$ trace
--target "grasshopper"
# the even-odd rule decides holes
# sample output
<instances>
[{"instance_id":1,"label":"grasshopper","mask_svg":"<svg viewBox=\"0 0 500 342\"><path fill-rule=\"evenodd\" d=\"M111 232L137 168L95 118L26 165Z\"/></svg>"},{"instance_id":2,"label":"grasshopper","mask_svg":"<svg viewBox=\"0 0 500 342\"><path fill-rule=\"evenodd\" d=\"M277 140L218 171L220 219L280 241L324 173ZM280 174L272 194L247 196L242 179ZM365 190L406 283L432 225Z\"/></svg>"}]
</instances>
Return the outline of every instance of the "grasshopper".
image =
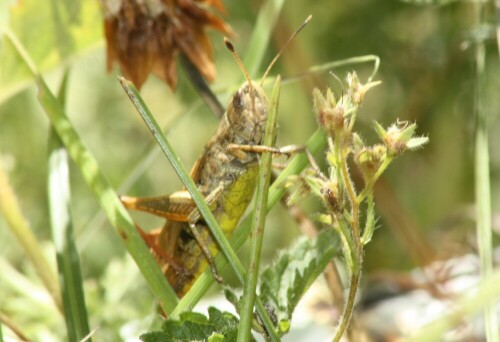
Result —
<instances>
[{"instance_id":1,"label":"grasshopper","mask_svg":"<svg viewBox=\"0 0 500 342\"><path fill-rule=\"evenodd\" d=\"M287 45L310 20L310 15L289 39L268 67L260 83L252 81L230 42L225 39L226 45L235 58L247 80L233 96L229 103L216 132L208 142L202 155L195 163L190 174L213 213L225 235L229 238L240 220L251 200L256 186L259 167L260 154L264 151L280 153L279 149L271 149L261 145L263 140L269 107L269 102L262 88L262 83L270 70ZM144 211L166 219L165 225L159 230L147 233L137 228L159 262L167 278L180 298L187 292L198 277L209 265L217 281L221 282L213 261L214 256L220 251L188 192L185 189L166 196L150 197L138 197L120 196L121 201L128 209ZM290 148L283 152L289 154Z\"/></svg>"}]
</instances>

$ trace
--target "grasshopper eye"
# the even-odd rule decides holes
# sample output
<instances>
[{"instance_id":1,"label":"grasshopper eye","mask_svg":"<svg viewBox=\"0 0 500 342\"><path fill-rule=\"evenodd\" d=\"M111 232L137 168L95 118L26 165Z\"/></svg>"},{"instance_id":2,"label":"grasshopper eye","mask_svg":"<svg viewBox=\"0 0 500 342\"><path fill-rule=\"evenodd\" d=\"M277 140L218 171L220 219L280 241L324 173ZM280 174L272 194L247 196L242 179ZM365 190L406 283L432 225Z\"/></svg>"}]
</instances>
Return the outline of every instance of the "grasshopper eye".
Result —
<instances>
[{"instance_id":1,"label":"grasshopper eye","mask_svg":"<svg viewBox=\"0 0 500 342\"><path fill-rule=\"evenodd\" d=\"M232 103L235 110L239 111L240 110L243 108L243 102L242 95L240 91L238 91L233 97Z\"/></svg>"}]
</instances>

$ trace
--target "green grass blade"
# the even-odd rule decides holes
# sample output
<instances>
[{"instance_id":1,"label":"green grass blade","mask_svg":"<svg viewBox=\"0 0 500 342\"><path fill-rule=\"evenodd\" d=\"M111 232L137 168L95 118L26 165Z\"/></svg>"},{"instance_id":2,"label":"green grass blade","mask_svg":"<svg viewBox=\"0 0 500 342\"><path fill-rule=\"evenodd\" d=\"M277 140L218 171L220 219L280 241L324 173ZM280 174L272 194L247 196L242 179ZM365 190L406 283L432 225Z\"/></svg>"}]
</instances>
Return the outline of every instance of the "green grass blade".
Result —
<instances>
[{"instance_id":1,"label":"green grass blade","mask_svg":"<svg viewBox=\"0 0 500 342\"><path fill-rule=\"evenodd\" d=\"M119 200L117 195L99 168L96 160L80 138L65 114L59 102L47 86L44 80L40 75L31 59L14 34L7 30L7 36L14 46L24 62L32 72L39 90L38 98L58 135L72 157L111 223L123 241L127 250L135 261L153 293L168 314L175 308L178 301L176 294L167 281L136 229L130 216Z\"/></svg>"},{"instance_id":2,"label":"green grass blade","mask_svg":"<svg viewBox=\"0 0 500 342\"><path fill-rule=\"evenodd\" d=\"M367 78L367 83L373 80L373 79L377 73L380 66L380 58L376 55L361 55L363 56L358 56L330 62L319 65L312 66L304 73L300 75L288 78L283 81L283 85L291 83L303 78L311 76L313 74L323 73L327 71L331 71L333 69L350 65L370 63L373 63L373 69L371 75ZM266 84L272 81L274 77L268 77L264 83Z\"/></svg>"},{"instance_id":3,"label":"green grass blade","mask_svg":"<svg viewBox=\"0 0 500 342\"><path fill-rule=\"evenodd\" d=\"M220 228L216 220L194 182L189 175L187 171L173 150L169 142L163 134L161 129L132 83L121 77L120 81L124 89L158 143L180 179L190 194L200 213L203 217L220 248L223 254L235 272L242 285L245 280L245 270L224 234ZM268 315L260 301L257 305L257 310L267 329L269 334L273 340L277 341L278 339ZM172 312L171 317L177 317Z\"/></svg>"},{"instance_id":4,"label":"green grass blade","mask_svg":"<svg viewBox=\"0 0 500 342\"><path fill-rule=\"evenodd\" d=\"M262 154L255 200L255 205L252 217L252 223L250 239L250 253L249 268L244 286L244 290L242 299L240 317L237 340L242 342L250 340L253 317L253 309L256 296L256 291L264 232L266 215L267 213L266 207L268 199L268 194L271 175L271 170L272 154L268 152ZM276 118L278 109L281 80L278 76L272 93L264 143L265 146L273 146L275 141L276 133Z\"/></svg>"},{"instance_id":5,"label":"green grass blade","mask_svg":"<svg viewBox=\"0 0 500 342\"><path fill-rule=\"evenodd\" d=\"M262 63L263 58L267 50L271 34L281 12L285 0L268 0L262 5L253 31L244 61L244 64L247 69L250 76L255 77Z\"/></svg>"},{"instance_id":6,"label":"green grass blade","mask_svg":"<svg viewBox=\"0 0 500 342\"><path fill-rule=\"evenodd\" d=\"M484 104L486 75L485 68L485 63L486 55L485 46L483 40L476 43L476 78L475 101L475 159L474 163L475 171L476 230L481 266L481 270L482 280L491 276L493 272L493 260L492 223L491 200L490 169L489 161L488 118L487 111ZM491 301L490 305L486 306L484 315L485 321L486 337L488 342L496 342L500 341L496 304L496 301ZM484 10L484 4L480 2L476 4L476 10L477 24L482 26L485 22Z\"/></svg>"},{"instance_id":7,"label":"green grass blade","mask_svg":"<svg viewBox=\"0 0 500 342\"><path fill-rule=\"evenodd\" d=\"M52 237L55 245L64 314L69 341L79 341L89 334L90 330L84 296L82 276L79 257L75 242L73 226L69 209L71 199L69 177L68 154L56 133L51 128L50 133L48 164L48 200L51 223ZM68 72L66 71L58 98L64 108Z\"/></svg>"}]
</instances>

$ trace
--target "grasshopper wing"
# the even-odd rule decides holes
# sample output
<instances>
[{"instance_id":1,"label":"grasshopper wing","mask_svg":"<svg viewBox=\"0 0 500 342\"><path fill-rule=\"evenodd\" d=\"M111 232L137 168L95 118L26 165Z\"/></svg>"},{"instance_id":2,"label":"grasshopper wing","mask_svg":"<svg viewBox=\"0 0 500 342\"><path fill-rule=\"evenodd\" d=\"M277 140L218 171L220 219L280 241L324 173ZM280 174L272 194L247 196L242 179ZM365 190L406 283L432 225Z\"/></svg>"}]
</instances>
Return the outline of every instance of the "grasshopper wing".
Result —
<instances>
[{"instance_id":1,"label":"grasshopper wing","mask_svg":"<svg viewBox=\"0 0 500 342\"><path fill-rule=\"evenodd\" d=\"M187 222L190 214L196 209L196 207L190 195L187 191L183 190L174 193L170 195L153 197L137 197L121 196L120 199L126 208L132 210L137 210L147 212L166 219L179 222Z\"/></svg>"}]
</instances>

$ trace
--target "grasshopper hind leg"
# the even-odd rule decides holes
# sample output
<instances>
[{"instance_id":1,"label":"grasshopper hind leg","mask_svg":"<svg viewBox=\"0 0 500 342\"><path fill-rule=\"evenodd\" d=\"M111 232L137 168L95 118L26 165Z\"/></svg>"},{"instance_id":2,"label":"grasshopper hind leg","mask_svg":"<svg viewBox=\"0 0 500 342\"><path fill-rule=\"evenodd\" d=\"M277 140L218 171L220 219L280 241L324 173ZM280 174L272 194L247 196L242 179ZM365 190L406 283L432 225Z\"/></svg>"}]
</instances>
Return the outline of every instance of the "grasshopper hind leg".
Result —
<instances>
[{"instance_id":1,"label":"grasshopper hind leg","mask_svg":"<svg viewBox=\"0 0 500 342\"><path fill-rule=\"evenodd\" d=\"M135 226L141 237L152 252L152 254L156 256L161 260L161 264L166 265L171 268L182 278L186 278L192 276L191 272L174 260L174 258L161 248L158 242L159 237L161 237L161 231L157 230L150 232L145 232L139 225L135 224ZM163 265L161 269L165 272Z\"/></svg>"},{"instance_id":2,"label":"grasshopper hind leg","mask_svg":"<svg viewBox=\"0 0 500 342\"><path fill-rule=\"evenodd\" d=\"M219 274L217 268L216 269L214 258L208 246L203 238L200 234L197 229L196 224L192 223L189 223L190 232L191 232L205 257L207 261L210 266L212 273L216 281L220 283L223 283L223 279Z\"/></svg>"}]
</instances>

